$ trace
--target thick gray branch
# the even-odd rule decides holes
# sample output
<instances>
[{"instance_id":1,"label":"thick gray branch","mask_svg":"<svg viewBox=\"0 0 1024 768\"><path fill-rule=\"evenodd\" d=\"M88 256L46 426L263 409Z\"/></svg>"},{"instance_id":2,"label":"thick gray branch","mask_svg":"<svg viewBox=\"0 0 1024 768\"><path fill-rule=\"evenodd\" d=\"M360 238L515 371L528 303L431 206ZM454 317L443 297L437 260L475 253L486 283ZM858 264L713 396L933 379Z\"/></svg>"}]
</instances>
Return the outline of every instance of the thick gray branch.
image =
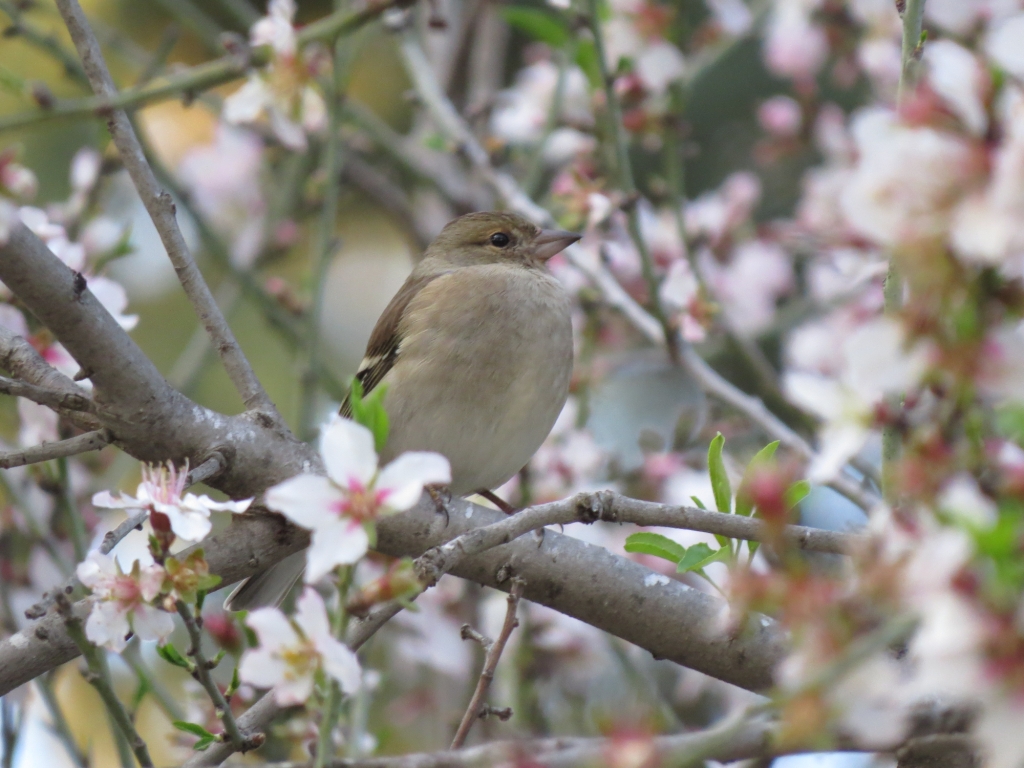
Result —
<instances>
[{"instance_id":1,"label":"thick gray branch","mask_svg":"<svg viewBox=\"0 0 1024 768\"><path fill-rule=\"evenodd\" d=\"M141 461L162 462L168 459L197 466L208 459L212 451L220 451L229 464L211 483L235 498L258 495L269 486L302 471L315 471L320 465L317 453L260 415L227 417L202 408L173 389L141 350L87 289L82 289L73 272L53 254L39 238L21 224L15 224L5 245L0 246L0 281L7 285L36 317L53 332L93 382L96 419L90 428L109 428L115 444ZM0 363L18 377L45 388L82 394L79 388L43 362L27 343L18 344L19 337L0 335Z\"/></svg>"}]
</instances>

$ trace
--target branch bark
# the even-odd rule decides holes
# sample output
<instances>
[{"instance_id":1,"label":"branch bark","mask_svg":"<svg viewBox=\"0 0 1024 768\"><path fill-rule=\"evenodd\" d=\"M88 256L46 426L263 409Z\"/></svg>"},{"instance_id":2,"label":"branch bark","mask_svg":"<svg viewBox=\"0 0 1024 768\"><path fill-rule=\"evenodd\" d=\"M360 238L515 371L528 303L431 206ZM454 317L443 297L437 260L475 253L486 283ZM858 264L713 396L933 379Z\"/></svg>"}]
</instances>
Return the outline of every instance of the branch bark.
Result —
<instances>
[{"instance_id":1,"label":"branch bark","mask_svg":"<svg viewBox=\"0 0 1024 768\"><path fill-rule=\"evenodd\" d=\"M6 469L23 466L76 455L101 449L110 443L110 433L101 429L56 442L46 443L20 451L0 454L0 469Z\"/></svg>"}]
</instances>

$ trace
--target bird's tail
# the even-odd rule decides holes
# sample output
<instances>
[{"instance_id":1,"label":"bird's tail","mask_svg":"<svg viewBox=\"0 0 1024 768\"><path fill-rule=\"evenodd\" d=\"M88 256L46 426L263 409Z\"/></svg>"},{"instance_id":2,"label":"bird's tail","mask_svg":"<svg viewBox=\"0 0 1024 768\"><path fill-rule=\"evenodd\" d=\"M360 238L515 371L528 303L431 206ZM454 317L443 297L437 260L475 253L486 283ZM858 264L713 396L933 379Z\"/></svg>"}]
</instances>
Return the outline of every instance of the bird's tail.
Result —
<instances>
[{"instance_id":1,"label":"bird's tail","mask_svg":"<svg viewBox=\"0 0 1024 768\"><path fill-rule=\"evenodd\" d=\"M280 604L304 572L306 554L304 550L293 554L264 571L245 580L228 596L224 603L224 609L231 611L252 610L260 607L275 606Z\"/></svg>"}]
</instances>

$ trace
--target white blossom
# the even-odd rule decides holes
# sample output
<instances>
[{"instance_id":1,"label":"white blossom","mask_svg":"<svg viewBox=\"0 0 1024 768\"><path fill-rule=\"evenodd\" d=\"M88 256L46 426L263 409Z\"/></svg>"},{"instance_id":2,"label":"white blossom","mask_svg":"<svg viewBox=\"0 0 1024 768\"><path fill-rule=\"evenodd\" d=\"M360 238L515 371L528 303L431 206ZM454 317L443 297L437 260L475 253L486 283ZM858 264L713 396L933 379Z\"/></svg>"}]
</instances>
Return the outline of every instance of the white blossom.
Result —
<instances>
[{"instance_id":1,"label":"white blossom","mask_svg":"<svg viewBox=\"0 0 1024 768\"><path fill-rule=\"evenodd\" d=\"M92 590L94 600L85 628L87 638L92 642L116 652L123 651L127 643L126 637L131 631L144 640L163 640L172 632L174 625L170 614L150 604L160 592L166 575L164 569L157 565L140 566L138 560L128 574L121 572L114 557L93 550L84 561L77 566L76 573L82 584Z\"/></svg>"},{"instance_id":2,"label":"white blossom","mask_svg":"<svg viewBox=\"0 0 1024 768\"><path fill-rule=\"evenodd\" d=\"M419 500L425 485L449 483L451 478L449 462L441 454L426 452L409 452L401 455L379 471L373 436L368 429L352 421L336 416L322 430L320 446L328 477L310 474L299 475L267 490L266 506L283 514L295 523L312 531L312 543L307 551L306 582L313 583L339 565L355 564L366 552L370 541L366 526L378 515L410 508Z\"/></svg>"},{"instance_id":3,"label":"white blossom","mask_svg":"<svg viewBox=\"0 0 1024 768\"><path fill-rule=\"evenodd\" d=\"M313 693L316 672L322 671L338 683L343 693L353 693L360 687L361 671L356 654L332 636L326 610L322 598L314 589L307 587L298 600L294 617L290 620L278 608L262 608L252 611L245 620L258 636L259 647L245 651L239 667L239 676L242 681L260 688L272 688L275 698L282 707L305 703Z\"/></svg>"},{"instance_id":4,"label":"white blossom","mask_svg":"<svg viewBox=\"0 0 1024 768\"><path fill-rule=\"evenodd\" d=\"M148 510L152 513L158 513L168 516L172 532L185 541L200 541L210 532L212 525L210 519L210 511L244 512L253 500L217 502L205 495L197 496L191 493L183 494L188 474L187 465L182 471L169 461L166 465L144 466L142 470L142 479L134 497L122 493L116 497L106 490L93 495L92 502L95 507Z\"/></svg>"}]
</instances>

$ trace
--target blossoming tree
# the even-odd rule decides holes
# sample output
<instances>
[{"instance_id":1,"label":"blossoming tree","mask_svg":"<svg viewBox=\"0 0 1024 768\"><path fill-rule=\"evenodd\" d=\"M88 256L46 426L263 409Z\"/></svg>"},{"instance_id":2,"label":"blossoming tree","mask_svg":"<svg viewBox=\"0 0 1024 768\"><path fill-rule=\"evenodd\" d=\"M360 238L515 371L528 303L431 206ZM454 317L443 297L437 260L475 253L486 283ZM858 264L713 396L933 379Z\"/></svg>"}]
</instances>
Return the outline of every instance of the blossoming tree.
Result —
<instances>
[{"instance_id":1,"label":"blossoming tree","mask_svg":"<svg viewBox=\"0 0 1024 768\"><path fill-rule=\"evenodd\" d=\"M0 350L3 450L0 454L0 757L6 765L217 765L241 752L267 764L354 765L678 765L845 750L889 756L901 765L1021 767L1024 757L1024 254L1024 1L1010 0L550 0L546 4L389 0L296 6L292 0L161 0L174 23L150 37L100 3L0 0L9 24L0 47ZM388 429L386 390L353 394L353 421L332 415L347 388L326 342L333 303L359 305L374 279L327 296L349 197L385 213L389 229L423 245L458 213L499 207L585 234L549 266L574 297L575 372L571 398L551 435L520 475L497 492L515 514L436 491L451 479L445 457L414 452L377 466ZM304 578L280 604L232 614L219 591L289 557ZM199 325L188 344L174 346L185 305L168 317L148 298L166 259ZM58 164L68 194L56 194L43 124L54 124L77 142ZM271 342L285 349L287 395L267 394L281 367L262 357ZM83 706L74 685L91 682L103 708ZM402 105L385 105L374 91L410 89ZM358 322L341 329L360 349ZM90 140L68 126L98 127Z\"/></svg>"}]
</instances>

